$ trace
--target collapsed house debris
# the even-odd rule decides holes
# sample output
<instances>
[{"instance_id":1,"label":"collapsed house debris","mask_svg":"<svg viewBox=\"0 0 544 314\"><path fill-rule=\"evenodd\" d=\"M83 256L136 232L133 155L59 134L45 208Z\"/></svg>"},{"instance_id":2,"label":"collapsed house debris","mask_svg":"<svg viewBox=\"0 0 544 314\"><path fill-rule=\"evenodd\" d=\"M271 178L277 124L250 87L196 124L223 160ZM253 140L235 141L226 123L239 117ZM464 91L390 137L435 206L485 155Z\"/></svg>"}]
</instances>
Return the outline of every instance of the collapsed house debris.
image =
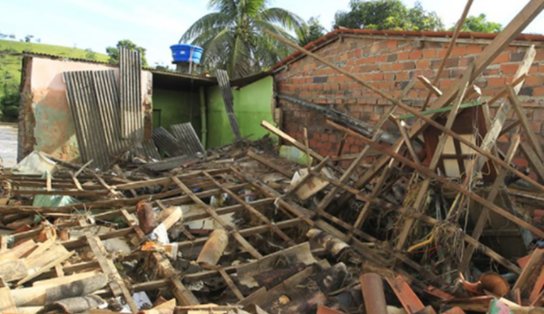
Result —
<instances>
[{"instance_id":1,"label":"collapsed house debris","mask_svg":"<svg viewBox=\"0 0 544 314\"><path fill-rule=\"evenodd\" d=\"M310 58L341 74L391 103L377 122L362 121L335 108L326 108L280 91L276 98L324 116L327 126L339 134L355 138L365 146L354 155L341 158L342 145L337 156L326 156L311 147L307 128L300 141L268 121L258 122L271 135L258 141L245 141L236 118L228 77L217 71L234 144L206 151L191 123L170 125L170 130L160 127L146 135L146 93L137 58L129 52L122 52L118 82L112 69L64 72L67 96L73 118L80 158L79 162L36 151L29 154L13 169L1 169L0 224L0 311L8 313L109 313L113 312L182 313L543 313L544 284L543 207L544 154L538 135L534 133L518 95L528 77L536 54L535 46L526 46L512 77L497 94L484 98L474 80L544 7L544 1L532 0L484 49L449 88L441 90L434 81L419 76L399 94L406 94L415 83L425 87L422 109L406 104L316 53L278 38ZM448 45L453 48L459 35L458 26ZM447 50L437 72L441 72L451 50ZM513 163L515 158L527 160L524 168ZM508 138L506 147L497 146L498 138ZM468 2L460 21L465 18L472 1ZM285 145L276 146L275 138Z\"/></svg>"}]
</instances>

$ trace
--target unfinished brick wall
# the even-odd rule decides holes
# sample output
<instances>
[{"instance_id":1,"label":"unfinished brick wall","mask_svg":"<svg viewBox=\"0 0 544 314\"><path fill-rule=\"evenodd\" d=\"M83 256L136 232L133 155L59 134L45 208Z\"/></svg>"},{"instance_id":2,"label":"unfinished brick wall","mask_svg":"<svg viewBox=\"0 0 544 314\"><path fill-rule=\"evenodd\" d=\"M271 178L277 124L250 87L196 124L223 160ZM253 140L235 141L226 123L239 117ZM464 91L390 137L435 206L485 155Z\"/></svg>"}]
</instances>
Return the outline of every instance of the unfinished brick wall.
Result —
<instances>
[{"instance_id":1,"label":"unfinished brick wall","mask_svg":"<svg viewBox=\"0 0 544 314\"><path fill-rule=\"evenodd\" d=\"M423 75L432 80L446 52L448 38L432 38L424 40L414 37L402 37L364 36L353 35L341 37L315 52L347 71L355 74L367 82L396 98L400 97L404 88L419 75ZM278 93L289 95L317 104L330 105L363 121L375 123L390 105L387 101L352 80L309 57L289 63L275 75L276 89ZM327 126L322 114L282 100L277 103L283 112L282 128L293 137L303 140L303 127L308 128L310 147L323 155L336 155L343 135ZM541 42L534 42L537 48L537 55L519 96L528 114L528 118L534 131L540 135L544 135L544 52ZM529 42L517 42L502 52L475 82L486 98L498 93L512 78L525 54ZM464 39L459 41L446 62L444 70L437 85L441 90L446 90L461 76L466 67L485 47L489 40L472 40ZM421 107L429 91L418 81L402 100L407 104ZM358 153L363 146L355 138L347 137L342 153ZM403 114L402 110L397 110L395 114Z\"/></svg>"}]
</instances>

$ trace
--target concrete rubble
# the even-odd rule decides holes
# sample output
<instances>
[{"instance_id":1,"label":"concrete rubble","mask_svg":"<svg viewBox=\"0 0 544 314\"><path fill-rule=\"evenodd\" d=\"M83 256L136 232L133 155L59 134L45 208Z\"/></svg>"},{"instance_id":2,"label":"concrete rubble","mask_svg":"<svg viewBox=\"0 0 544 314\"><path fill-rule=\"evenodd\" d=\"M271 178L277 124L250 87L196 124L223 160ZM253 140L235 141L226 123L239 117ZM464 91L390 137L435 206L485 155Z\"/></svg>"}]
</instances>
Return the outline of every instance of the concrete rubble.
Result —
<instances>
[{"instance_id":1,"label":"concrete rubble","mask_svg":"<svg viewBox=\"0 0 544 314\"><path fill-rule=\"evenodd\" d=\"M440 91L428 78L419 79L429 87L428 106L422 110L407 105L326 60L281 38L277 39L311 57L391 102L391 108L376 125L283 94L276 97L321 112L331 128L364 141L366 147L353 157L323 156L267 121L260 124L272 135L251 143L241 137L232 106L232 94L224 90L226 109L236 141L230 146L205 151L190 123L156 130L144 141L142 118L129 114L138 110L139 85L121 87L122 104L114 94L109 100L110 111L101 112L105 127L99 130L105 145L92 135L99 127L90 127L82 115L94 102L99 90L80 92L81 80L90 79L106 90L107 73L75 72L65 77L72 79L69 104L78 111L76 130L80 147L86 147L81 162L69 162L38 151L29 155L13 168L0 168L0 313L467 313L544 313L544 197L544 154L539 138L533 133L517 96L536 52L529 46L514 78L497 96L484 101L473 81L509 42L544 8L544 1L530 1L448 90ZM455 131L455 124L472 123L474 113L486 115L485 132L473 142ZM131 83L130 74L139 75L138 55L121 67L121 79ZM464 163L464 173L452 174L447 157ZM387 120L399 126L396 134L380 130ZM494 144L499 137L509 137L509 147L503 151ZM512 163L514 156L526 158L528 166L522 169ZM230 90L225 72L220 72L222 88ZM493 102L500 105L494 116L488 113ZM412 122L393 113L402 108ZM463 155L451 151L453 144L462 146Z\"/></svg>"}]
</instances>

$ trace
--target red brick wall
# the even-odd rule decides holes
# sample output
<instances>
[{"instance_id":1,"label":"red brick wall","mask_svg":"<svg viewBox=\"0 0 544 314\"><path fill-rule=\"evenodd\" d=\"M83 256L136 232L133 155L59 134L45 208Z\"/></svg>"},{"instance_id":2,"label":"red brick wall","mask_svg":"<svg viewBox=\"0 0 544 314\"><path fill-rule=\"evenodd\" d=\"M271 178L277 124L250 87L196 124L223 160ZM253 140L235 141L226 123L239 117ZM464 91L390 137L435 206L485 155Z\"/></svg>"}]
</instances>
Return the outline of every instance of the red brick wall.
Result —
<instances>
[{"instance_id":1,"label":"red brick wall","mask_svg":"<svg viewBox=\"0 0 544 314\"><path fill-rule=\"evenodd\" d=\"M320 49L316 53L392 96L398 98L406 85L420 74L432 80L446 51L446 40L419 41L414 38L389 38L353 36L340 39ZM289 64L275 75L276 92L296 97L316 104L331 105L336 109L349 114L363 121L375 123L390 105L387 101L352 80L311 58L307 57ZM303 127L308 128L310 147L323 155L333 155L337 152L340 141L343 135L327 126L322 114L282 100L277 105L283 112L282 129L299 140L303 140ZM536 133L544 136L544 51L537 42L537 55L521 92L520 99L527 111L532 128ZM527 49L527 43L520 45L514 45L503 51L475 82L482 90L484 96L488 97L496 94L506 83L510 82ZM437 85L441 90L446 90L460 77L467 65L484 49L486 42L480 41L467 43L465 39L454 48ZM404 103L421 107L429 91L418 82L403 99ZM355 153L361 151L362 145L356 139L348 137L342 153ZM398 110L396 114L405 113Z\"/></svg>"}]
</instances>

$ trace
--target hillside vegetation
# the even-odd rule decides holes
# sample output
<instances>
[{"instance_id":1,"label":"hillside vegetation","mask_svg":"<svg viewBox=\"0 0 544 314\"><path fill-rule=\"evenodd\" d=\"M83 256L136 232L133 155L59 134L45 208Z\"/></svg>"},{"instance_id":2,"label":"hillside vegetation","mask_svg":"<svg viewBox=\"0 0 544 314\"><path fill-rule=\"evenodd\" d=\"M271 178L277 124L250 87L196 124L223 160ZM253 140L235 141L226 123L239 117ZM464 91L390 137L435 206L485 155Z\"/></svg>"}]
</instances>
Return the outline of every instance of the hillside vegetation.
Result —
<instances>
[{"instance_id":1,"label":"hillside vegetation","mask_svg":"<svg viewBox=\"0 0 544 314\"><path fill-rule=\"evenodd\" d=\"M0 120L17 120L19 98L18 94L21 75L22 56L13 54L25 52L46 54L70 58L76 58L107 62L109 57L105 54L97 53L87 49L82 49L60 46L37 43L6 40L0 40Z\"/></svg>"}]
</instances>

